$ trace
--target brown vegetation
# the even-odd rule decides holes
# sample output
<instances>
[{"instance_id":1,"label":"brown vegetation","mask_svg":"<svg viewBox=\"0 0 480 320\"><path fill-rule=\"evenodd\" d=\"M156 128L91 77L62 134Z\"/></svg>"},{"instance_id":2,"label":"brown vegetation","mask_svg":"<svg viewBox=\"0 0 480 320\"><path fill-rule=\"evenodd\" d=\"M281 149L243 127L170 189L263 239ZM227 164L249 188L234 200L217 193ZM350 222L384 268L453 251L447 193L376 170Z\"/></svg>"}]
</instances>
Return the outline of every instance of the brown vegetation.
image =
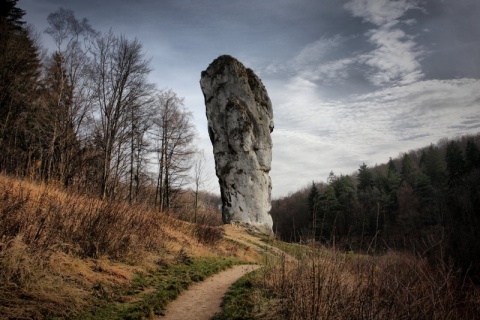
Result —
<instances>
[{"instance_id":1,"label":"brown vegetation","mask_svg":"<svg viewBox=\"0 0 480 320\"><path fill-rule=\"evenodd\" d=\"M0 313L7 318L43 318L47 315L66 316L79 311L83 307L92 307L97 296L115 297L118 288L128 286L135 273L152 270L163 264L175 263L180 251L187 256L235 254L237 248L219 243L223 238L223 228L217 226L197 225L181 221L161 212L141 206L134 206L119 202L112 202L66 193L47 185L34 184L0 175L0 270Z\"/></svg>"},{"instance_id":2,"label":"brown vegetation","mask_svg":"<svg viewBox=\"0 0 480 320\"><path fill-rule=\"evenodd\" d=\"M307 320L308 319L474 319L480 312L480 289L462 278L446 265L441 268L434 268L424 259L419 259L406 253L390 252L382 256L367 256L316 248L312 250L297 250L298 261L293 263L284 260L279 264L269 266L257 280L257 285L267 290L269 296L274 296L276 303L274 318Z\"/></svg>"}]
</instances>

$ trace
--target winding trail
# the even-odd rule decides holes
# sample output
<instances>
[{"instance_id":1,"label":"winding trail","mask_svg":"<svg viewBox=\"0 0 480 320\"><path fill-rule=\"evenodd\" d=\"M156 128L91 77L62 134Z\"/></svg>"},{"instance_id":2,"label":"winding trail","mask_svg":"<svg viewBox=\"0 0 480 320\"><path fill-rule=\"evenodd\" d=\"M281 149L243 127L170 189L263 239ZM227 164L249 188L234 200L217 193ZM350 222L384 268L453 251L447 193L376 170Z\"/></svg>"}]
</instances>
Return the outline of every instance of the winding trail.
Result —
<instances>
[{"instance_id":1,"label":"winding trail","mask_svg":"<svg viewBox=\"0 0 480 320\"><path fill-rule=\"evenodd\" d=\"M238 265L208 278L204 281L193 285L176 299L168 305L164 316L156 318L160 320L208 320L216 313L222 311L220 306L223 297L233 283L246 274L259 268L261 265Z\"/></svg>"}]
</instances>

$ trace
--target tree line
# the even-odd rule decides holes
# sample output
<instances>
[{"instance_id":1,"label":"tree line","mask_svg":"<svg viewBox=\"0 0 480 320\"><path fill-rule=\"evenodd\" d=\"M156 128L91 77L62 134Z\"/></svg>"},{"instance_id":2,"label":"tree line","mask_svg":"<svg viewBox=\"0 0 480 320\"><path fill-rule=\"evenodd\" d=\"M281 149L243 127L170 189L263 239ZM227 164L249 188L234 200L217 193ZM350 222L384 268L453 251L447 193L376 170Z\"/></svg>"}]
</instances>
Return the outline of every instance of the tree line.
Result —
<instances>
[{"instance_id":1,"label":"tree line","mask_svg":"<svg viewBox=\"0 0 480 320\"><path fill-rule=\"evenodd\" d=\"M480 276L480 135L463 137L455 140L443 139L437 144L403 154L385 164L368 167L364 162L353 175L336 175L331 172L326 183L315 183L287 197L272 201L272 215L274 219L274 228L282 239L288 241L311 241L339 247L346 250L359 250L371 252L379 252L389 249L409 250L428 258L438 258L472 274Z\"/></svg>"},{"instance_id":2,"label":"tree line","mask_svg":"<svg viewBox=\"0 0 480 320\"><path fill-rule=\"evenodd\" d=\"M150 63L139 40L116 34L111 30L103 34L95 30L86 19L77 19L72 11L61 8L48 16L48 27L45 31L55 45L54 53L42 54L41 45L33 30L27 27L23 19L25 11L17 7L17 0L0 0L0 172L56 184L105 199L122 199L130 202L149 201L162 210L173 208L179 190L188 183L188 174L197 153L194 147L196 133L191 114L185 107L183 99L171 90L159 90L147 79L151 71Z\"/></svg>"}]
</instances>

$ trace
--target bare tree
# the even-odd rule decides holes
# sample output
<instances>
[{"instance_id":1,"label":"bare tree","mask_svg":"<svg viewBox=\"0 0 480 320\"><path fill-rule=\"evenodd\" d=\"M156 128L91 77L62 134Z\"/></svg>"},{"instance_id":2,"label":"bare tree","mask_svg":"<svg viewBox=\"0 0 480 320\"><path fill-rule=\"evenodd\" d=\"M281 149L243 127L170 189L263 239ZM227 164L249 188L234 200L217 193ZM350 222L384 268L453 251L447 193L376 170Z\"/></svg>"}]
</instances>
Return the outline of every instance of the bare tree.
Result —
<instances>
[{"instance_id":1,"label":"bare tree","mask_svg":"<svg viewBox=\"0 0 480 320\"><path fill-rule=\"evenodd\" d=\"M199 204L199 197L200 189L205 188L206 184L208 180L207 171L206 159L203 150L197 151L194 162L193 167L193 173L194 195L194 222L197 223L198 210Z\"/></svg>"},{"instance_id":2,"label":"bare tree","mask_svg":"<svg viewBox=\"0 0 480 320\"><path fill-rule=\"evenodd\" d=\"M67 180L68 163L72 155L78 147L77 138L69 112L71 110L73 90L71 84L65 76L64 60L62 55L56 51L47 65L46 74L43 83L44 95L43 93L42 106L43 112L39 112L39 118L42 141L45 141L44 152L42 152L41 163L42 178L46 181L53 180L53 179L63 181L67 186Z\"/></svg>"},{"instance_id":3,"label":"bare tree","mask_svg":"<svg viewBox=\"0 0 480 320\"><path fill-rule=\"evenodd\" d=\"M56 46L56 50L47 63L47 72L45 82L46 95L44 116L50 131L49 144L47 150L47 160L44 165L47 178L52 178L55 169L55 178L63 182L65 186L69 185L76 174L82 161L82 149L85 145L85 140L89 135L86 124L89 118L92 104L89 81L88 69L90 61L89 56L89 50L93 41L98 34L90 25L86 19L78 20L72 11L61 8L49 15L47 19L49 26L45 32L52 37Z\"/></svg>"},{"instance_id":4,"label":"bare tree","mask_svg":"<svg viewBox=\"0 0 480 320\"><path fill-rule=\"evenodd\" d=\"M191 122L192 114L183 108L183 99L178 97L172 90L161 91L157 96L156 107L156 115L153 119L154 128L155 152L157 156L158 172L156 186L155 204L161 211L170 209L172 205L178 190L187 183L188 172L191 166L191 161L195 151L193 147L192 142L196 134L194 127Z\"/></svg>"},{"instance_id":5,"label":"bare tree","mask_svg":"<svg viewBox=\"0 0 480 320\"><path fill-rule=\"evenodd\" d=\"M152 119L154 115L154 110L152 107L154 100L147 90L145 90L146 96L136 104L133 104L130 109L130 117L129 121L130 125L130 131L129 135L130 141L130 148L129 152L130 158L128 197L128 201L131 203L137 201L142 183L147 179L148 175L146 171L148 160L150 142L148 139L148 133L153 124Z\"/></svg>"},{"instance_id":6,"label":"bare tree","mask_svg":"<svg viewBox=\"0 0 480 320\"><path fill-rule=\"evenodd\" d=\"M152 87L147 81L147 77L150 71L149 61L145 59L141 43L137 39L129 40L123 36L115 36L111 31L105 35L98 37L92 50L93 58L90 75L93 80L96 111L97 115L96 124L96 133L100 144L102 164L102 171L100 187L100 197L104 198L114 194L115 188L118 183L125 168L127 144L131 130L132 108L142 104L142 100L147 96Z\"/></svg>"}]
</instances>

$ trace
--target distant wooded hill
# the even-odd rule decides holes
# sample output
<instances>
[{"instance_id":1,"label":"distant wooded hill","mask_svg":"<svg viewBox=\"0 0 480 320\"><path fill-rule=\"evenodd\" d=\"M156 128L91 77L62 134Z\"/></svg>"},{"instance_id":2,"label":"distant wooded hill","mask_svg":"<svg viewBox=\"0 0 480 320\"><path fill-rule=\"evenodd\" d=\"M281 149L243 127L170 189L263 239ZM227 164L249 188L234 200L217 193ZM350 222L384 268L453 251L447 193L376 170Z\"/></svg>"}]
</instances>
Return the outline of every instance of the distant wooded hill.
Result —
<instances>
[{"instance_id":1,"label":"distant wooded hill","mask_svg":"<svg viewBox=\"0 0 480 320\"><path fill-rule=\"evenodd\" d=\"M444 139L433 145L404 153L386 163L370 168L363 162L355 174L349 175L335 175L332 171L326 183L315 183L286 197L272 201L272 214L274 221L274 229L284 241L315 241L323 244L341 246L346 250L363 250L371 252L380 252L392 248L412 251L431 259L441 258L452 262L458 267L472 275L480 274L480 134L450 140Z\"/></svg>"}]
</instances>

